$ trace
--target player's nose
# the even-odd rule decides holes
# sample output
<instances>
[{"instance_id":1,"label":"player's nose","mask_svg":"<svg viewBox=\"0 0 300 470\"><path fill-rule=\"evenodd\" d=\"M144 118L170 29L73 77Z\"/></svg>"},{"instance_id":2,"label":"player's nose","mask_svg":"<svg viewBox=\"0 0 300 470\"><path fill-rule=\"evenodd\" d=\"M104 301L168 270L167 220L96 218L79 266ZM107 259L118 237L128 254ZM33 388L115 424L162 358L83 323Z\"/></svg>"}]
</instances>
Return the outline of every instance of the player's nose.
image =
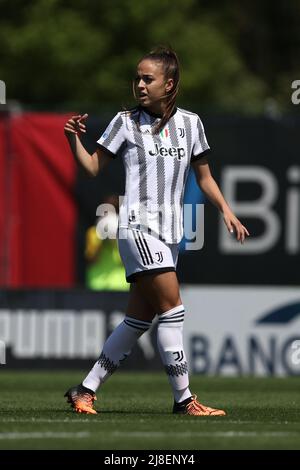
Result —
<instances>
[{"instance_id":1,"label":"player's nose","mask_svg":"<svg viewBox=\"0 0 300 470\"><path fill-rule=\"evenodd\" d=\"M137 83L138 90L141 91L145 89L145 84L143 80L141 78Z\"/></svg>"}]
</instances>

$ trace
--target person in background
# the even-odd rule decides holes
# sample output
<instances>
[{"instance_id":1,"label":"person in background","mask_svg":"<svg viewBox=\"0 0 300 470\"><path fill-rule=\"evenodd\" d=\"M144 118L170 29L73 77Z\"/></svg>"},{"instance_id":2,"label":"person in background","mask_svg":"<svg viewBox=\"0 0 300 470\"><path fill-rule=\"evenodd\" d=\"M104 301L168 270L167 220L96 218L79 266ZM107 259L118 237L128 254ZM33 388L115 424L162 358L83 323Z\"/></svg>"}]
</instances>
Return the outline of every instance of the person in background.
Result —
<instances>
[{"instance_id":1,"label":"person in background","mask_svg":"<svg viewBox=\"0 0 300 470\"><path fill-rule=\"evenodd\" d=\"M117 241L118 220L119 204L117 195L110 195L104 199L103 204L104 215L100 216L95 225L88 228L86 233L85 258L87 262L86 267L86 287L92 290L121 291L129 291L129 285L126 281L125 270L119 253Z\"/></svg>"}]
</instances>

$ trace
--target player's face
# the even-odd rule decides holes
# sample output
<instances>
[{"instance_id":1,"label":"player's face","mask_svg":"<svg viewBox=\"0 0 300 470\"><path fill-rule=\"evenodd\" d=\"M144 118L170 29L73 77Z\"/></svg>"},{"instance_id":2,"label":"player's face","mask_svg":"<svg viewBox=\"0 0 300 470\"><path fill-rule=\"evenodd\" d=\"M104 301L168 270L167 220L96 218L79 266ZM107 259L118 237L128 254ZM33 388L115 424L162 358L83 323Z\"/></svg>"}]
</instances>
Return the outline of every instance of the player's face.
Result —
<instances>
[{"instance_id":1,"label":"player's face","mask_svg":"<svg viewBox=\"0 0 300 470\"><path fill-rule=\"evenodd\" d=\"M162 64L158 62L146 59L138 63L136 81L136 93L140 104L150 110L159 114L163 112L163 106L166 99L166 94L173 88L173 79L166 79L164 75Z\"/></svg>"}]
</instances>

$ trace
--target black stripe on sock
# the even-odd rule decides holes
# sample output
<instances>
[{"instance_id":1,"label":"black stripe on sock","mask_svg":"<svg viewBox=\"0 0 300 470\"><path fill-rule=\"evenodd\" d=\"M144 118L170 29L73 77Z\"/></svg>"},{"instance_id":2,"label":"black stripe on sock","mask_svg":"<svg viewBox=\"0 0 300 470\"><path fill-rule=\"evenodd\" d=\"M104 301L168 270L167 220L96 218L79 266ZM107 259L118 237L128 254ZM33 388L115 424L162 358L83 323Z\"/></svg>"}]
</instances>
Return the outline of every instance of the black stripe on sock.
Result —
<instances>
[{"instance_id":1,"label":"black stripe on sock","mask_svg":"<svg viewBox=\"0 0 300 470\"><path fill-rule=\"evenodd\" d=\"M125 320L126 320L135 324L145 326L151 326L152 322L149 322L137 319L128 315L126 315L124 319Z\"/></svg>"},{"instance_id":2,"label":"black stripe on sock","mask_svg":"<svg viewBox=\"0 0 300 470\"><path fill-rule=\"evenodd\" d=\"M124 320L124 323L133 328L144 331L147 331L149 327L144 327L146 328L136 326L136 325L130 323L126 320Z\"/></svg>"},{"instance_id":3,"label":"black stripe on sock","mask_svg":"<svg viewBox=\"0 0 300 470\"><path fill-rule=\"evenodd\" d=\"M123 319L133 324L138 326L139 325L143 327L147 327L151 326L151 322L148 322L136 319L132 317L128 316L127 316Z\"/></svg>"},{"instance_id":4,"label":"black stripe on sock","mask_svg":"<svg viewBox=\"0 0 300 470\"><path fill-rule=\"evenodd\" d=\"M175 315L180 314L185 312L184 308L183 310L176 312L172 313L174 314L168 315L167 316L171 317Z\"/></svg>"},{"instance_id":5,"label":"black stripe on sock","mask_svg":"<svg viewBox=\"0 0 300 470\"><path fill-rule=\"evenodd\" d=\"M161 320L162 321L167 320L171 320L180 318L184 318L184 314L178 314L180 315L176 315L169 317L164 317L166 318L162 317Z\"/></svg>"},{"instance_id":6,"label":"black stripe on sock","mask_svg":"<svg viewBox=\"0 0 300 470\"><path fill-rule=\"evenodd\" d=\"M176 323L185 321L182 319L178 319L180 320L159 320L159 323Z\"/></svg>"}]
</instances>

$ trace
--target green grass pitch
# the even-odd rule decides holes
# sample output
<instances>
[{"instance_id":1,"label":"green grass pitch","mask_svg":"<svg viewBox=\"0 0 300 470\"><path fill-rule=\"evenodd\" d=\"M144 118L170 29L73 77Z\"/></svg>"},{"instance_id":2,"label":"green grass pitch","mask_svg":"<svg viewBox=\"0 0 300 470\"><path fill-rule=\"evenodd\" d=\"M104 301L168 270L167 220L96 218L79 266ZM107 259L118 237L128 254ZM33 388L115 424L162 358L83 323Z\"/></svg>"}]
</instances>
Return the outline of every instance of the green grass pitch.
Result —
<instances>
[{"instance_id":1,"label":"green grass pitch","mask_svg":"<svg viewBox=\"0 0 300 470\"><path fill-rule=\"evenodd\" d=\"M155 449L167 450L184 449L196 450L205 449L300 449L300 377L282 378L211 378L199 376L191 376L191 389L204 404L224 408L229 414L225 417L200 417L172 415L172 395L166 376L162 373L118 372L104 385L96 403L97 415L84 415L74 413L66 403L63 395L66 389L82 380L84 373L64 371L23 372L13 371L5 371L3 367L0 371L0 449L103 449L107 450L142 449L146 450Z\"/></svg>"}]
</instances>

